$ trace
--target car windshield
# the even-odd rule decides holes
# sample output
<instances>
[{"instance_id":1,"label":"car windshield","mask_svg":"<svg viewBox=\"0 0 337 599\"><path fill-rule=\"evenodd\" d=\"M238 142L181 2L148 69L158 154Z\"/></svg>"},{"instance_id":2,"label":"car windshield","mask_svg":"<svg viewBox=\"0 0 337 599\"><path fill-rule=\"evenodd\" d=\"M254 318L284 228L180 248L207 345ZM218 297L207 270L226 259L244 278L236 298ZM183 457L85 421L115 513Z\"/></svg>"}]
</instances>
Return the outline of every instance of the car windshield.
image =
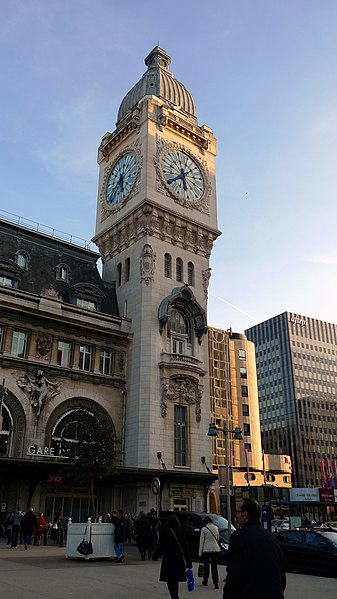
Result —
<instances>
[{"instance_id":1,"label":"car windshield","mask_svg":"<svg viewBox=\"0 0 337 599\"><path fill-rule=\"evenodd\" d=\"M320 535L325 539L327 539L331 542L336 549L337 547L337 534L334 532L327 531Z\"/></svg>"},{"instance_id":2,"label":"car windshield","mask_svg":"<svg viewBox=\"0 0 337 599\"><path fill-rule=\"evenodd\" d=\"M211 517L214 524L218 527L219 531L225 530L228 529L228 521L222 516L216 514L212 514ZM236 530L235 529L232 525L232 530Z\"/></svg>"}]
</instances>

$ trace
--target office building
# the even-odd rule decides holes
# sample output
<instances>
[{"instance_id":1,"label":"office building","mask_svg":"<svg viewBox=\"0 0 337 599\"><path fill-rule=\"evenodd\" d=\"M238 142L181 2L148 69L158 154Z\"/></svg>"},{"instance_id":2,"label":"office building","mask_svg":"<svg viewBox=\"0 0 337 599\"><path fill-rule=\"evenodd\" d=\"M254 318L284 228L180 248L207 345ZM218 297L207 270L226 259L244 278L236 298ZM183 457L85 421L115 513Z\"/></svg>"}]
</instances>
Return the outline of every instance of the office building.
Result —
<instances>
[{"instance_id":1,"label":"office building","mask_svg":"<svg viewBox=\"0 0 337 599\"><path fill-rule=\"evenodd\" d=\"M327 459L326 464L331 464L337 453L336 425L337 421L337 325L289 312L285 312L245 331L247 338L254 342L256 349L256 360L262 443L263 449L268 452L289 454L292 458L293 472L293 487L323 487L320 466L322 460ZM323 476L328 477L327 471Z\"/></svg>"}]
</instances>

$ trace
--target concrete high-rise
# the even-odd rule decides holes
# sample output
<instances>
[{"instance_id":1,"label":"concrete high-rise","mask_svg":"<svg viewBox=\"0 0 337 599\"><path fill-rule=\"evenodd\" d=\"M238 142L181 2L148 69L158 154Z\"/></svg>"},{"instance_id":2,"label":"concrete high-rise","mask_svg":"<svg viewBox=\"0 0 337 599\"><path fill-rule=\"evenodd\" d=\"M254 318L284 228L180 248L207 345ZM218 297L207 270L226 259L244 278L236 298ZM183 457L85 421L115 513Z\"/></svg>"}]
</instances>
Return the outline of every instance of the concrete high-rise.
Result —
<instances>
[{"instance_id":1,"label":"concrete high-rise","mask_svg":"<svg viewBox=\"0 0 337 599\"><path fill-rule=\"evenodd\" d=\"M246 337L255 343L262 442L263 449L268 452L278 452L288 454L292 457L293 469L293 487L321 487L320 463L323 458L332 458L337 455L336 423L337 419L337 325L289 312L285 312L245 331Z\"/></svg>"}]
</instances>

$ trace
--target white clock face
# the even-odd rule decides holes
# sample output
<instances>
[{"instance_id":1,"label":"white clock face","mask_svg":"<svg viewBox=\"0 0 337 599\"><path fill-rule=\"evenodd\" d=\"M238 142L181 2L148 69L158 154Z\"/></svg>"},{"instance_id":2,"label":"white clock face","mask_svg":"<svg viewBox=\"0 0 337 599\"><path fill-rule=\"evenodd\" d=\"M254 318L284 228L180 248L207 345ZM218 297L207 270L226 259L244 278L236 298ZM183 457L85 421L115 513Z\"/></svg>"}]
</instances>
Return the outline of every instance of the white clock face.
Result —
<instances>
[{"instance_id":1,"label":"white clock face","mask_svg":"<svg viewBox=\"0 0 337 599\"><path fill-rule=\"evenodd\" d=\"M129 152L125 154L117 161L112 170L108 181L106 197L107 203L111 206L115 205L124 200L130 192L135 182L138 169L135 153Z\"/></svg>"},{"instance_id":2,"label":"white clock face","mask_svg":"<svg viewBox=\"0 0 337 599\"><path fill-rule=\"evenodd\" d=\"M200 200L204 194L205 188L204 178L200 169L196 162L187 154L176 150L172 150L165 153L161 160L161 167L164 179L166 184L172 193L179 197L192 202Z\"/></svg>"}]
</instances>

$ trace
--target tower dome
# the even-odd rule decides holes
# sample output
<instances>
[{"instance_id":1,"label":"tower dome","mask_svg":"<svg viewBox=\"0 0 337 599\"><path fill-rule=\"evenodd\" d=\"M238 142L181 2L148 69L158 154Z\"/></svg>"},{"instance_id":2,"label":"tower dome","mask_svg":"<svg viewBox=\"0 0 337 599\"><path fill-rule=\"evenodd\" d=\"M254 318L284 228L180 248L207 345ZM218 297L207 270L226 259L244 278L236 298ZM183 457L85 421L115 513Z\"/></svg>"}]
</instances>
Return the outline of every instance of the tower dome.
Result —
<instances>
[{"instance_id":1,"label":"tower dome","mask_svg":"<svg viewBox=\"0 0 337 599\"><path fill-rule=\"evenodd\" d=\"M160 47L156 46L145 59L145 63L148 68L142 77L125 96L120 106L118 113L118 122L124 117L126 113L136 106L139 101L147 95L154 95L162 99L169 104L179 107L190 116L196 118L196 111L194 101L190 93L183 84L176 80L173 75L168 69L171 59L169 55Z\"/></svg>"}]
</instances>

